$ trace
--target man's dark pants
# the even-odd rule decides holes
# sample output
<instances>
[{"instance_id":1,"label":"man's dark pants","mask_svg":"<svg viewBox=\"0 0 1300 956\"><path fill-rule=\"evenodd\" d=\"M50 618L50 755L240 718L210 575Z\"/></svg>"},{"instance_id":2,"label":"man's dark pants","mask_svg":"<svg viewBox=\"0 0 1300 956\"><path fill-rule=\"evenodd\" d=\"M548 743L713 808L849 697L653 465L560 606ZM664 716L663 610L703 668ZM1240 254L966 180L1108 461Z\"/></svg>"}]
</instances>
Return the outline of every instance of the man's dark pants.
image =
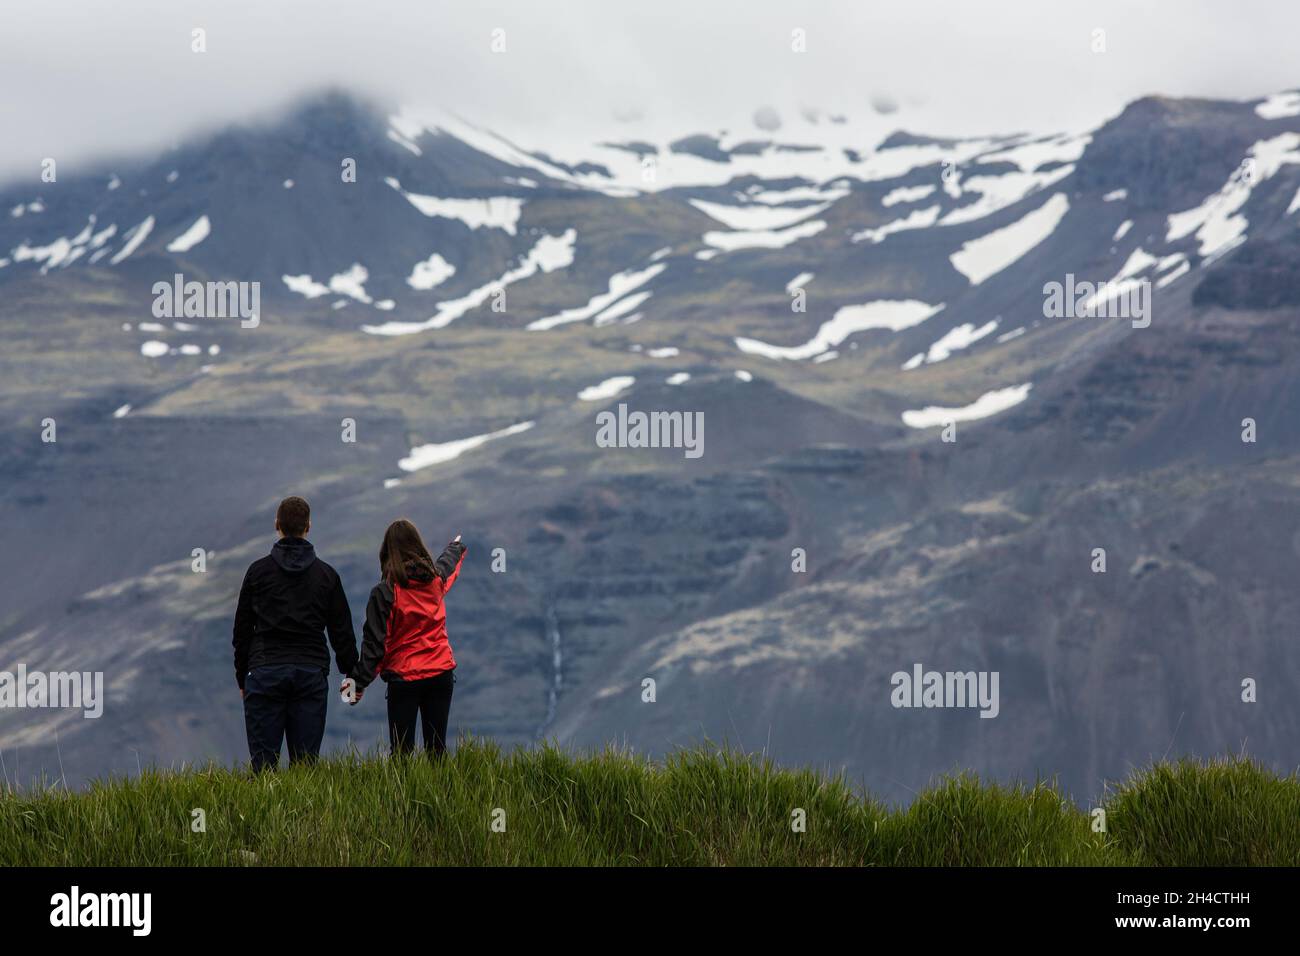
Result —
<instances>
[{"instance_id":1,"label":"man's dark pants","mask_svg":"<svg viewBox=\"0 0 1300 956\"><path fill-rule=\"evenodd\" d=\"M324 734L328 695L328 671L321 668L297 665L274 665L253 668L246 677L244 699L246 729L252 765L255 771L277 767L282 742L287 738L290 763L317 759Z\"/></svg>"}]
</instances>

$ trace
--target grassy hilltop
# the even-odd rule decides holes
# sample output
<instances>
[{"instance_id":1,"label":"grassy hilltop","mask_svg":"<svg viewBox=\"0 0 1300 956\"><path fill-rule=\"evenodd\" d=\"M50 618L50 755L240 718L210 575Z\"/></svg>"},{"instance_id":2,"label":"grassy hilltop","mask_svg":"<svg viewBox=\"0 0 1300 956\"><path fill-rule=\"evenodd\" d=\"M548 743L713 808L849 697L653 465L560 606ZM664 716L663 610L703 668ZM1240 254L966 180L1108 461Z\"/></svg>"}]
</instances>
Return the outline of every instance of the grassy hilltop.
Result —
<instances>
[{"instance_id":1,"label":"grassy hilltop","mask_svg":"<svg viewBox=\"0 0 1300 956\"><path fill-rule=\"evenodd\" d=\"M660 764L618 751L579 756L551 748L505 752L493 744L470 740L438 766L422 759L339 758L254 779L242 771L217 768L146 772L137 778L96 783L87 792L0 793L0 865L235 865L310 866L359 865L1026 865L1294 865L1300 862L1300 777L1281 778L1246 759L1155 765L1112 791L1104 802L1107 832L1094 832L1090 816L1049 785L1002 787L962 775L939 782L901 810L861 797L847 781L719 750L684 750ZM807 829L796 833L791 823L801 808ZM202 809L206 830L194 832L195 811Z\"/></svg>"}]
</instances>

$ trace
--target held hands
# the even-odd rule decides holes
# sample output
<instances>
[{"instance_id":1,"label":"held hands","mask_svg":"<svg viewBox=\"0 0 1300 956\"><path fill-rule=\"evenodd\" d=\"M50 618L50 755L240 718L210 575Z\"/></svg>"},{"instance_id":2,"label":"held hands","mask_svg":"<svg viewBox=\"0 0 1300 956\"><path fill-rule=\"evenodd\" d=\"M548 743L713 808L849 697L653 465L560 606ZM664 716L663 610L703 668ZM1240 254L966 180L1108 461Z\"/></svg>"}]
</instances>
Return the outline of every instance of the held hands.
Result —
<instances>
[{"instance_id":1,"label":"held hands","mask_svg":"<svg viewBox=\"0 0 1300 956\"><path fill-rule=\"evenodd\" d=\"M342 682L340 690L342 700L352 706L360 702L364 694L364 689L357 687L355 680L350 677L346 677Z\"/></svg>"}]
</instances>

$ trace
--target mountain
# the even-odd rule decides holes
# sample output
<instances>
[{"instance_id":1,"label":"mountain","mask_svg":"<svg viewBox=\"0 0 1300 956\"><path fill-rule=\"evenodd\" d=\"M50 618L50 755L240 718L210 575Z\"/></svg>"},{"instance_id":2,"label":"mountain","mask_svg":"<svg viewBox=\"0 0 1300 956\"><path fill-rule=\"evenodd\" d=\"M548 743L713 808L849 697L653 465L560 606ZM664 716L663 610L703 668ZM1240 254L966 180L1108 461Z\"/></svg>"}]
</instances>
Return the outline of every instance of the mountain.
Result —
<instances>
[{"instance_id":1,"label":"mountain","mask_svg":"<svg viewBox=\"0 0 1300 956\"><path fill-rule=\"evenodd\" d=\"M879 795L904 801L938 773L966 767L997 779L1053 773L1082 802L1151 756L1242 751L1290 769L1298 671L1287 628L1297 615L1297 307L1300 93L1247 102L1143 98L1094 131L943 139L906 128L907 111L844 118L752 116L724 130L649 131L621 122L604 141L527 143L448 113L393 109L331 90L273 118L212 132L167 152L68 177L0 188L0 522L0 667L104 672L108 701L99 720L57 708L5 711L0 746L10 780L45 772L73 783L146 764L245 757L228 640L235 596L246 565L269 548L275 501L292 492L312 499L316 547L341 573L359 621L387 521L408 515L436 546L462 532L471 549L448 609L460 669L451 727L516 743L551 737L583 747L617 741L654 754L706 737L847 773ZM998 712L894 707L892 676L923 670L999 673ZM600 415L623 406L703 423L701 450L602 446ZM1101 282L1142 315L1053 318L1051 283L1069 290ZM382 701L332 713L326 746L370 745L383 736ZM209 288L245 291L245 318L211 314ZM201 314L167 313L185 282L205 284Z\"/></svg>"}]
</instances>

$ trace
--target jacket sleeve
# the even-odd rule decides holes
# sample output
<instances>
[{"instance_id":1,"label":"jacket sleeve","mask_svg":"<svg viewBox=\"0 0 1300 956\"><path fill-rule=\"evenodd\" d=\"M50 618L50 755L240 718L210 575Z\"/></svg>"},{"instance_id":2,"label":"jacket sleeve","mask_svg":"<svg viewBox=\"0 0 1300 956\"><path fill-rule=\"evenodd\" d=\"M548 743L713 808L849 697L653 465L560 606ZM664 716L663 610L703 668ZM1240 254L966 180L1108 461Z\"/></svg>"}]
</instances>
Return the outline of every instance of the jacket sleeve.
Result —
<instances>
[{"instance_id":1,"label":"jacket sleeve","mask_svg":"<svg viewBox=\"0 0 1300 956\"><path fill-rule=\"evenodd\" d=\"M251 565L244 577L239 594L233 628L234 665L237 683L240 689L244 688L256 616L253 608L250 581L252 574Z\"/></svg>"},{"instance_id":2,"label":"jacket sleeve","mask_svg":"<svg viewBox=\"0 0 1300 956\"><path fill-rule=\"evenodd\" d=\"M443 581L443 587L444 593L449 590L457 578L467 549L463 543L456 541L451 541L435 562L435 572Z\"/></svg>"},{"instance_id":3,"label":"jacket sleeve","mask_svg":"<svg viewBox=\"0 0 1300 956\"><path fill-rule=\"evenodd\" d=\"M339 672L346 676L350 676L356 667L358 659L356 638L349 605L340 578L335 574L329 601L329 612L327 627L330 643L333 649Z\"/></svg>"},{"instance_id":4,"label":"jacket sleeve","mask_svg":"<svg viewBox=\"0 0 1300 956\"><path fill-rule=\"evenodd\" d=\"M384 656L389 616L393 606L393 592L388 584L382 582L373 588L367 604L359 662L352 674L359 689L363 689L375 679L377 669Z\"/></svg>"}]
</instances>

